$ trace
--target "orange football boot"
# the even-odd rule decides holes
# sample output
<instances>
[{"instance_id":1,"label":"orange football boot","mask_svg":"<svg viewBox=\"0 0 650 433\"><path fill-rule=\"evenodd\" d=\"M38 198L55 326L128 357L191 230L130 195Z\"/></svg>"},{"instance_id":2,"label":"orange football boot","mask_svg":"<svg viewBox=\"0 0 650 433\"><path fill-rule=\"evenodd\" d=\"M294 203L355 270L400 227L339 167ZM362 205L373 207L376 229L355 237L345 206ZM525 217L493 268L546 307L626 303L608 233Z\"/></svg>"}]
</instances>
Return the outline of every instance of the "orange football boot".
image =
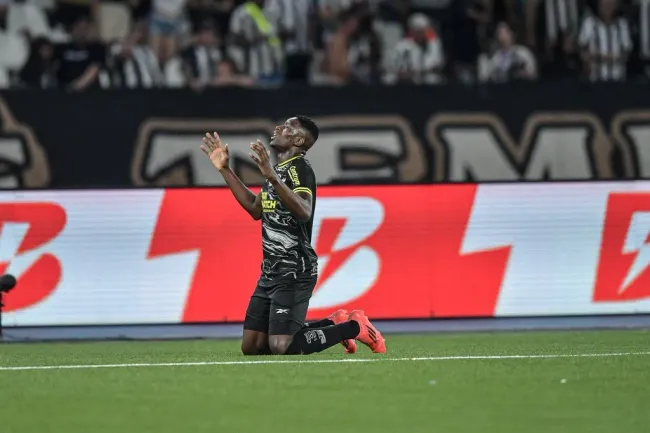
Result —
<instances>
[{"instance_id":1,"label":"orange football boot","mask_svg":"<svg viewBox=\"0 0 650 433\"><path fill-rule=\"evenodd\" d=\"M333 313L332 315L328 316L328 319L332 321L336 325L343 323L348 321L348 311L341 309ZM356 353L357 349L357 345L355 339L348 339L350 340L345 340L340 343L345 347L347 354L352 354Z\"/></svg>"},{"instance_id":2,"label":"orange football boot","mask_svg":"<svg viewBox=\"0 0 650 433\"><path fill-rule=\"evenodd\" d=\"M381 334L371 323L368 318L362 310L353 310L348 317L348 320L354 320L360 325L360 332L356 339L366 345L375 353L386 353L386 346L384 338Z\"/></svg>"}]
</instances>

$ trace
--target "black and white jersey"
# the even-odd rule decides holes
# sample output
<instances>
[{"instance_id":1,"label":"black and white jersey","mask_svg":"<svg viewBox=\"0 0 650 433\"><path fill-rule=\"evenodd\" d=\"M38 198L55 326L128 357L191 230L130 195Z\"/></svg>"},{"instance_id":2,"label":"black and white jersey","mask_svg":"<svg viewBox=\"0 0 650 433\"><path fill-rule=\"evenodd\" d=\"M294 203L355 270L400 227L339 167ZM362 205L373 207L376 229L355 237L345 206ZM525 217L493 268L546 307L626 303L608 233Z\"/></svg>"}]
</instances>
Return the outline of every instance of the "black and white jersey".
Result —
<instances>
[{"instance_id":1,"label":"black and white jersey","mask_svg":"<svg viewBox=\"0 0 650 433\"><path fill-rule=\"evenodd\" d=\"M165 87L165 77L157 58L152 49L148 46L141 45L132 48L132 55L127 58L120 57L121 46L113 47L113 55L111 71L111 87L117 87L134 89L135 88L144 88Z\"/></svg>"},{"instance_id":2,"label":"black and white jersey","mask_svg":"<svg viewBox=\"0 0 650 433\"><path fill-rule=\"evenodd\" d=\"M594 81L623 81L626 77L626 66L627 56L633 48L630 31L627 20L622 17L614 19L611 23L606 23L596 16L587 16L582 24L578 41L581 48L596 58L591 64L590 79Z\"/></svg>"},{"instance_id":3,"label":"black and white jersey","mask_svg":"<svg viewBox=\"0 0 650 433\"><path fill-rule=\"evenodd\" d=\"M650 59L650 0L639 0L634 14L631 15L631 19L635 19L636 40L638 43L638 49L640 57L644 62L648 62Z\"/></svg>"},{"instance_id":4,"label":"black and white jersey","mask_svg":"<svg viewBox=\"0 0 650 433\"><path fill-rule=\"evenodd\" d=\"M310 29L311 24L315 18L316 8L315 0L269 0L267 4L270 15L278 28L287 30L293 33L285 42L285 51L287 55L300 54L309 54L312 50L312 37Z\"/></svg>"},{"instance_id":5,"label":"black and white jersey","mask_svg":"<svg viewBox=\"0 0 650 433\"><path fill-rule=\"evenodd\" d=\"M276 40L278 33L275 27L273 17L266 6L263 10L266 21L270 26L267 35L268 39L259 39L264 33L246 8L246 3L233 10L230 20L230 32L246 39L249 45L244 48L231 44L228 50L229 55L235 60L240 70L255 78L266 77L282 73L283 64L283 51L282 47Z\"/></svg>"},{"instance_id":6,"label":"black and white jersey","mask_svg":"<svg viewBox=\"0 0 650 433\"><path fill-rule=\"evenodd\" d=\"M216 47L204 46L190 46L181 53L181 57L185 67L192 79L197 79L204 83L210 83L216 76L217 63L222 60L223 57L220 50Z\"/></svg>"},{"instance_id":7,"label":"black and white jersey","mask_svg":"<svg viewBox=\"0 0 650 433\"><path fill-rule=\"evenodd\" d=\"M310 163L302 156L298 156L276 165L275 170L280 179L284 183L293 191L306 193L312 196L312 212L310 220L306 222L299 221L282 202L270 182L266 181L261 191L262 217L262 241L263 253L262 272L258 285L263 286L269 286L281 279L294 279L317 276L318 270L317 256L311 244L312 229L316 202L316 179Z\"/></svg>"},{"instance_id":8,"label":"black and white jersey","mask_svg":"<svg viewBox=\"0 0 650 433\"><path fill-rule=\"evenodd\" d=\"M443 66L445 61L443 51L442 43L439 37L435 37L427 41L426 44L420 44L410 38L406 38L398 42L394 50L392 62L392 68L395 73L404 72L408 72L412 74L414 84L434 84L442 82L442 76L432 70Z\"/></svg>"},{"instance_id":9,"label":"black and white jersey","mask_svg":"<svg viewBox=\"0 0 650 433\"><path fill-rule=\"evenodd\" d=\"M558 42L561 35L568 36L576 36L579 30L582 11L582 6L580 0L543 0L540 5L541 10L538 16L542 23L541 30L545 33L541 36L550 44L553 45Z\"/></svg>"}]
</instances>

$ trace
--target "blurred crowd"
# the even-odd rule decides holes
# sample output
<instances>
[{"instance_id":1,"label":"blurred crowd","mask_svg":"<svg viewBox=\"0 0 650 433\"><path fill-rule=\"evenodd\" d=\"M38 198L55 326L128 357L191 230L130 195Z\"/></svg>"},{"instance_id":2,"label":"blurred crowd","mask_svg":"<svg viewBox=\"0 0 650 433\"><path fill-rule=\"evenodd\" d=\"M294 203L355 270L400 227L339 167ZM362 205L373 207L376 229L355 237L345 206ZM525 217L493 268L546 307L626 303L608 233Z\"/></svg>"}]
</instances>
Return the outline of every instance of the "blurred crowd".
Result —
<instances>
[{"instance_id":1,"label":"blurred crowd","mask_svg":"<svg viewBox=\"0 0 650 433\"><path fill-rule=\"evenodd\" d=\"M84 0L0 0L0 87L88 89L179 87L188 86L198 91L210 86L278 86L287 83L303 83L312 85L385 84L434 85L449 82L473 83L542 80L577 80L600 81L647 80L650 75L650 0L388 0L134 0L112 1Z\"/></svg>"}]
</instances>

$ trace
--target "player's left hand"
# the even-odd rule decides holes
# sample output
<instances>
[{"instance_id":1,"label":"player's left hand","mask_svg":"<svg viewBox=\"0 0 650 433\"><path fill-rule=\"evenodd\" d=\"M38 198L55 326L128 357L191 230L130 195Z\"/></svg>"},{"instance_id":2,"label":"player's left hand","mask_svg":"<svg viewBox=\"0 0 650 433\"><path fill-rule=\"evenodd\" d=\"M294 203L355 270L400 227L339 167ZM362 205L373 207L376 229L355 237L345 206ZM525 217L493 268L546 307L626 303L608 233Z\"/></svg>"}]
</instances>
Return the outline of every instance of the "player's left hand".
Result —
<instances>
[{"instance_id":1,"label":"player's left hand","mask_svg":"<svg viewBox=\"0 0 650 433\"><path fill-rule=\"evenodd\" d=\"M250 157L255 161L259 168L263 176L267 179L271 180L276 174L272 167L269 154L262 142L258 139L256 143L251 143L250 147L254 151L250 153Z\"/></svg>"}]
</instances>

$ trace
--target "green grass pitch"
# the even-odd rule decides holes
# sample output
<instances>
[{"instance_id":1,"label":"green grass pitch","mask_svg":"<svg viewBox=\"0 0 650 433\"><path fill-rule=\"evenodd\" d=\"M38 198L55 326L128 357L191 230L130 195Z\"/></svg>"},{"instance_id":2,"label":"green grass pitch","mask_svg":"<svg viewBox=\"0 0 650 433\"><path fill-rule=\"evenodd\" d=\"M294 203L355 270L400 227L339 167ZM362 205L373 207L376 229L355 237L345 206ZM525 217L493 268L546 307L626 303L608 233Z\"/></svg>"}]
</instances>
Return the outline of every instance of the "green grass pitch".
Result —
<instances>
[{"instance_id":1,"label":"green grass pitch","mask_svg":"<svg viewBox=\"0 0 650 433\"><path fill-rule=\"evenodd\" d=\"M389 353L383 357L371 354L363 345L355 356L345 355L340 345L315 356L245 358L239 354L237 341L110 342L91 343L13 344L0 345L0 433L203 433L334 433L360 432L529 433L650 433L650 331L588 331L584 332L447 334L404 336L387 336ZM17 367L115 364L100 368L9 369ZM230 361L270 361L262 364L229 364ZM337 362L350 358L375 360L370 362ZM567 356L588 354L619 354L615 356ZM490 358L484 357L516 355L520 357ZM176 362L181 365L146 365ZM528 357L541 355L561 355L557 357ZM209 365L181 364L213 362ZM394 358L434 358L415 360ZM125 367L121 364L146 364Z\"/></svg>"}]
</instances>

